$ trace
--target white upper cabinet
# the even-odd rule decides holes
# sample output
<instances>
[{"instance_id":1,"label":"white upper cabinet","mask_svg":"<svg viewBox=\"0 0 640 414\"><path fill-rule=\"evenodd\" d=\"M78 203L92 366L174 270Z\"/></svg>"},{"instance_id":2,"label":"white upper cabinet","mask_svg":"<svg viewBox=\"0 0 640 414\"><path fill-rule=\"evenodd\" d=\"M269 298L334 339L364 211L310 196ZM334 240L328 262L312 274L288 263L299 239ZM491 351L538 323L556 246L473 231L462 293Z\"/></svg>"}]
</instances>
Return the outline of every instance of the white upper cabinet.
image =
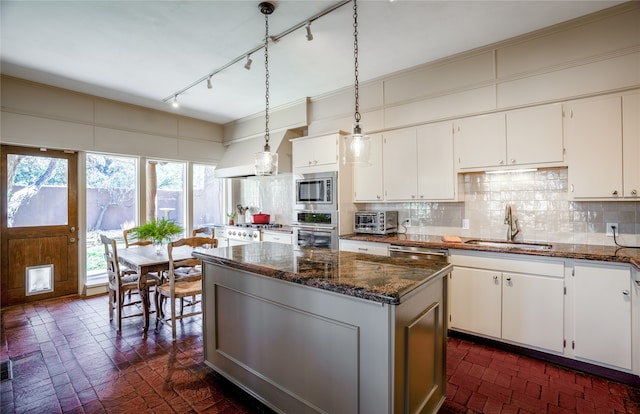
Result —
<instances>
[{"instance_id":1,"label":"white upper cabinet","mask_svg":"<svg viewBox=\"0 0 640 414\"><path fill-rule=\"evenodd\" d=\"M640 190L640 92L635 94L623 95L623 116L623 175L624 197L637 197Z\"/></svg>"},{"instance_id":2,"label":"white upper cabinet","mask_svg":"<svg viewBox=\"0 0 640 414\"><path fill-rule=\"evenodd\" d=\"M570 195L576 198L619 198L623 196L622 157L622 102L620 96L609 96L573 102L568 103L565 112L565 128L567 139L568 178Z\"/></svg>"},{"instance_id":3,"label":"white upper cabinet","mask_svg":"<svg viewBox=\"0 0 640 414\"><path fill-rule=\"evenodd\" d=\"M519 166L537 166L562 165L564 159L562 104L555 104L522 109L467 118L456 121L454 128L458 169L466 171L475 170L498 169L502 167Z\"/></svg>"},{"instance_id":4,"label":"white upper cabinet","mask_svg":"<svg viewBox=\"0 0 640 414\"><path fill-rule=\"evenodd\" d=\"M381 201L384 199L383 179L383 138L381 134L370 135L371 142L370 153L370 161L368 165L354 165L354 202Z\"/></svg>"},{"instance_id":5,"label":"white upper cabinet","mask_svg":"<svg viewBox=\"0 0 640 414\"><path fill-rule=\"evenodd\" d=\"M425 125L419 127L390 131L383 134L382 154L384 201L450 201L455 200L458 194L457 187L457 178L454 166L452 123L438 123ZM356 177L360 174L362 170L355 170Z\"/></svg>"},{"instance_id":6,"label":"white upper cabinet","mask_svg":"<svg viewBox=\"0 0 640 414\"><path fill-rule=\"evenodd\" d=\"M454 164L453 125L448 122L417 127L417 166L418 198L422 200L452 200L456 198L458 189L456 185L457 179Z\"/></svg>"},{"instance_id":7,"label":"white upper cabinet","mask_svg":"<svg viewBox=\"0 0 640 414\"><path fill-rule=\"evenodd\" d=\"M507 165L519 165L560 163L564 161L562 104L554 104L506 112L507 160Z\"/></svg>"},{"instance_id":8,"label":"white upper cabinet","mask_svg":"<svg viewBox=\"0 0 640 414\"><path fill-rule=\"evenodd\" d=\"M416 128L404 129L384 133L383 156L384 186L385 192L385 199L389 201L406 200L414 200L418 199L417 188L418 170L417 166L418 160L416 146Z\"/></svg>"},{"instance_id":9,"label":"white upper cabinet","mask_svg":"<svg viewBox=\"0 0 640 414\"><path fill-rule=\"evenodd\" d=\"M458 168L463 170L502 166L506 165L506 137L505 116L503 112L461 119L455 122L454 130L455 138L455 145Z\"/></svg>"},{"instance_id":10,"label":"white upper cabinet","mask_svg":"<svg viewBox=\"0 0 640 414\"><path fill-rule=\"evenodd\" d=\"M330 171L338 171L339 155L338 146L340 142L339 138L340 134L331 134L322 136L299 138L292 141L293 153L293 165L294 173L306 173Z\"/></svg>"}]
</instances>

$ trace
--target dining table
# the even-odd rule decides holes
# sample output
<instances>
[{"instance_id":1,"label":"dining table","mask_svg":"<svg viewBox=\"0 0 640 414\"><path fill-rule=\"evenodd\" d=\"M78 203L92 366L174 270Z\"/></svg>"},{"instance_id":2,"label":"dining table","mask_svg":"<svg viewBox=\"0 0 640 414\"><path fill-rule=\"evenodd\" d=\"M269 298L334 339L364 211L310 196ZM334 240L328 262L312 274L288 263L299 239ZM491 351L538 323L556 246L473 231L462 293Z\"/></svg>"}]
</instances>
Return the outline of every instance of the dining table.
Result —
<instances>
[{"instance_id":1,"label":"dining table","mask_svg":"<svg viewBox=\"0 0 640 414\"><path fill-rule=\"evenodd\" d=\"M140 294L143 310L143 337L146 338L149 326L150 305L149 288L154 284L146 282L150 273L157 273L161 283L163 278L163 274L169 270L169 259L166 245L159 250L153 245L147 245L145 246L132 246L128 248L118 249L118 262L123 265L139 274L138 286ZM189 246L182 246L173 249L173 257L174 261L190 258L195 250L201 251L205 251L208 249L198 248L193 248Z\"/></svg>"}]
</instances>

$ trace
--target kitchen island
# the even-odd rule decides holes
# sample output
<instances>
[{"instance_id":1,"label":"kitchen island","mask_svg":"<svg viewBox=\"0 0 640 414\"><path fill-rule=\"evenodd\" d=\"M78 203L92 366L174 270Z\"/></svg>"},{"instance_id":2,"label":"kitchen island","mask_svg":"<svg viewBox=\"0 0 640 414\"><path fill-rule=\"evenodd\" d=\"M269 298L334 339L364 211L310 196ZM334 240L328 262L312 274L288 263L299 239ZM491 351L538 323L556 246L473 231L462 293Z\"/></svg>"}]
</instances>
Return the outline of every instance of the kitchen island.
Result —
<instances>
[{"instance_id":1,"label":"kitchen island","mask_svg":"<svg viewBox=\"0 0 640 414\"><path fill-rule=\"evenodd\" d=\"M289 413L364 413L437 412L445 397L446 307L447 278L452 266L442 262L385 257L323 249L294 250L291 245L264 242L193 253L203 260L203 326L205 363L278 412Z\"/></svg>"}]
</instances>

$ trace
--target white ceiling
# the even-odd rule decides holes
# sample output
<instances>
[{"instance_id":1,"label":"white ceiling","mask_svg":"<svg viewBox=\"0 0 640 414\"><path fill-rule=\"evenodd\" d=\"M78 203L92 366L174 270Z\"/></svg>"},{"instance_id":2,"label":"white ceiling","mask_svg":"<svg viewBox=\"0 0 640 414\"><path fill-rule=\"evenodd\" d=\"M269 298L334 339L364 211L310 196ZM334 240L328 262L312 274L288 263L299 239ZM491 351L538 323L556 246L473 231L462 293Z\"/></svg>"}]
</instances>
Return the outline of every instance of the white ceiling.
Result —
<instances>
[{"instance_id":1,"label":"white ceiling","mask_svg":"<svg viewBox=\"0 0 640 414\"><path fill-rule=\"evenodd\" d=\"M212 89L207 89L206 80L179 96L180 107L176 110L162 100L263 43L265 18L258 10L259 1L227 1L217 0L63 1L1 0L1 38L0 61L2 73L59 87L220 123L224 123L264 111L264 57L262 49L252 56L253 66L249 72L243 68L244 60L214 75ZM359 77L361 82L447 56L492 43L623 3L611 0L533 1L458 1L360 0L358 4L359 22ZM351 2L312 23L313 42L306 41L304 27L269 45L271 108L353 85L353 12ZM338 0L279 0L269 22L272 37L336 4Z\"/></svg>"}]
</instances>

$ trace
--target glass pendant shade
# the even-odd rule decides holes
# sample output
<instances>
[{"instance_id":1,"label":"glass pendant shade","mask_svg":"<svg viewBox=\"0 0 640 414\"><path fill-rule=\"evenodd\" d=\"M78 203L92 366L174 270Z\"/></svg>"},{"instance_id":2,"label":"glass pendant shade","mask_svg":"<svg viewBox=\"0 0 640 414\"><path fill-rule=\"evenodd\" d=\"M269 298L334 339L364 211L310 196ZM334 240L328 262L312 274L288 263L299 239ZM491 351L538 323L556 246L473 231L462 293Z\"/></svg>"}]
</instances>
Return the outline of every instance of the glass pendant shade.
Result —
<instances>
[{"instance_id":1,"label":"glass pendant shade","mask_svg":"<svg viewBox=\"0 0 640 414\"><path fill-rule=\"evenodd\" d=\"M368 165L370 157L371 140L368 135L363 134L362 129L362 123L357 123L353 125L352 134L351 134L343 138L343 164L347 164Z\"/></svg>"},{"instance_id":2,"label":"glass pendant shade","mask_svg":"<svg viewBox=\"0 0 640 414\"><path fill-rule=\"evenodd\" d=\"M278 175L278 154L270 152L266 147L265 151L256 153L255 156L255 174L258 176Z\"/></svg>"}]
</instances>

